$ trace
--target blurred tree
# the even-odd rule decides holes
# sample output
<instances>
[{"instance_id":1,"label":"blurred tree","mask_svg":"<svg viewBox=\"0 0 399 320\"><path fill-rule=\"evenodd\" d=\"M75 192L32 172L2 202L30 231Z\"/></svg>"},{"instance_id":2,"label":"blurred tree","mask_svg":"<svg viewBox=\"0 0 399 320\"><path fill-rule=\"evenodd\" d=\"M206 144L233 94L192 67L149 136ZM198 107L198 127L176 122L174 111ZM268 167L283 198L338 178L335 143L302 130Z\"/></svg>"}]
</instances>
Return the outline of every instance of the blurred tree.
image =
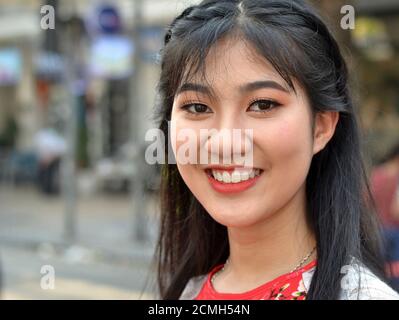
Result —
<instances>
[{"instance_id":1,"label":"blurred tree","mask_svg":"<svg viewBox=\"0 0 399 320\"><path fill-rule=\"evenodd\" d=\"M377 17L386 29L388 35L387 40L394 50L392 57L379 60L373 60L362 50L356 44L353 30L343 30L339 24L343 16L340 9L345 5L355 5L356 30L359 26L358 22L362 15L358 10L354 0L309 0L319 11L336 37L342 49L343 54L348 62L358 110L360 111L361 126L365 134L368 153L374 163L389 147L392 143L398 139L399 117L399 47L398 35L399 17L394 14Z\"/></svg>"}]
</instances>

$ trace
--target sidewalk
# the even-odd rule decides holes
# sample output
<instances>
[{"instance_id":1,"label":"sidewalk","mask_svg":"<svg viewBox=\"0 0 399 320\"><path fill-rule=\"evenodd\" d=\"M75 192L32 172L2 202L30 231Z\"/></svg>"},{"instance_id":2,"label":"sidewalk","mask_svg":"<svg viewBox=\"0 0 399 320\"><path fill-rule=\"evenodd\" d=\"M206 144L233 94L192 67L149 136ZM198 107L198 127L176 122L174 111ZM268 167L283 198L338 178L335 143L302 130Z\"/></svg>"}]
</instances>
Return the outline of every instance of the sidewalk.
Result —
<instances>
[{"instance_id":1,"label":"sidewalk","mask_svg":"<svg viewBox=\"0 0 399 320\"><path fill-rule=\"evenodd\" d=\"M64 209L65 205L64 201L60 196L50 197L43 195L33 187L19 187L11 188L0 185L0 245L15 246L42 251L62 251L72 259L98 259L114 263L138 263L148 265L153 256L158 227L157 216L158 209L156 200L152 198L147 200L147 226L142 226L147 228L149 236L145 243L138 243L132 240L132 221L131 204L128 195L114 195L98 193L91 195L82 195L78 198L77 215L77 235L73 243L66 242L63 236Z\"/></svg>"}]
</instances>

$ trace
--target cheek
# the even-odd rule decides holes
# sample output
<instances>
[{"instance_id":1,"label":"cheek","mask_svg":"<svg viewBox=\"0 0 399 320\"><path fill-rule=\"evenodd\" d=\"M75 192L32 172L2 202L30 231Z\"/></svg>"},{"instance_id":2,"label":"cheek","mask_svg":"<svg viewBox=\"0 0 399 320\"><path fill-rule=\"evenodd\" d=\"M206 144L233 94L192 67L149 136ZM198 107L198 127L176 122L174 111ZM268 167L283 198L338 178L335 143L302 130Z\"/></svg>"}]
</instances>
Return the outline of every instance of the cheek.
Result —
<instances>
[{"instance_id":1,"label":"cheek","mask_svg":"<svg viewBox=\"0 0 399 320\"><path fill-rule=\"evenodd\" d=\"M282 155L291 155L306 153L310 150L310 138L309 131L310 129L304 118L299 121L291 118L283 121L275 128L275 133L276 137L275 141L278 142L276 148L282 152Z\"/></svg>"},{"instance_id":2,"label":"cheek","mask_svg":"<svg viewBox=\"0 0 399 320\"><path fill-rule=\"evenodd\" d=\"M177 149L181 143L180 144L177 140L178 133L181 131L182 127L181 121L178 116L177 116L175 111L175 107L173 107L172 110L171 116L171 120L169 126L169 137L173 152L176 158Z\"/></svg>"},{"instance_id":3,"label":"cheek","mask_svg":"<svg viewBox=\"0 0 399 320\"><path fill-rule=\"evenodd\" d=\"M194 165L186 162L186 161L190 161L190 154L192 157L193 147L195 150L195 144L190 136L193 134L193 128L186 125L184 120L179 119L176 117L172 117L170 127L170 138L173 151L176 160L176 164L179 172L182 178L186 184L190 189L197 189L196 184L195 174Z\"/></svg>"},{"instance_id":4,"label":"cheek","mask_svg":"<svg viewBox=\"0 0 399 320\"><path fill-rule=\"evenodd\" d=\"M281 117L257 127L253 134L256 135L256 140L262 149L266 152L270 159L277 158L281 160L296 156L308 155L312 152L311 143L311 125L308 118L306 116L292 112L283 117ZM283 164L286 161L282 161Z\"/></svg>"},{"instance_id":5,"label":"cheek","mask_svg":"<svg viewBox=\"0 0 399 320\"><path fill-rule=\"evenodd\" d=\"M268 124L255 131L254 135L256 134L255 141L262 156L265 160L265 167L269 169L273 179L274 186L282 186L284 190L291 187L295 188L300 186L306 178L309 168L312 156L312 152L310 130L310 125L304 117L299 117L290 116Z\"/></svg>"},{"instance_id":6,"label":"cheek","mask_svg":"<svg viewBox=\"0 0 399 320\"><path fill-rule=\"evenodd\" d=\"M177 163L187 164L188 163L193 164L197 164L199 160L200 130L201 128L189 123L183 119L172 118L170 126L170 139L172 147Z\"/></svg>"}]
</instances>

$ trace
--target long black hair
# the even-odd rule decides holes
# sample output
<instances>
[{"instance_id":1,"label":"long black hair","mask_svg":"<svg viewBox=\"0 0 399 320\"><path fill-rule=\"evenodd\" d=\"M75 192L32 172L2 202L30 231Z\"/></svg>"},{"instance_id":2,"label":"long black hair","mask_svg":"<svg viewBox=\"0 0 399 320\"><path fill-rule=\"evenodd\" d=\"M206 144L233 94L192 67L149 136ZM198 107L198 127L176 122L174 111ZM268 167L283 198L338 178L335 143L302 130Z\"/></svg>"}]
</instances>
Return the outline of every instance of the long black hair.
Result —
<instances>
[{"instance_id":1,"label":"long black hair","mask_svg":"<svg viewBox=\"0 0 399 320\"><path fill-rule=\"evenodd\" d=\"M313 115L326 111L338 111L340 115L334 135L324 149L313 157L306 182L307 217L311 223L316 236L318 261L308 294L306 299L337 299L340 291L341 267L349 263L354 256L383 279L384 275L378 224L372 206L367 174L363 160L361 134L349 87L348 70L337 43L318 14L309 4L300 0L208 0L187 8L172 22L166 33L161 54L161 73L158 85L159 95L159 105L157 113L160 128L164 133L168 143L168 128L173 102L179 83L192 75L204 70L205 59L210 48L223 37L238 35L253 46L276 70L294 91L293 79L302 85L309 99ZM157 264L157 280L160 299L177 299L191 277L208 273L215 265L223 263L229 255L227 228L213 220L185 184L177 169L176 164L164 164L161 173L161 222L156 254ZM165 160L172 150L165 149Z\"/></svg>"}]
</instances>

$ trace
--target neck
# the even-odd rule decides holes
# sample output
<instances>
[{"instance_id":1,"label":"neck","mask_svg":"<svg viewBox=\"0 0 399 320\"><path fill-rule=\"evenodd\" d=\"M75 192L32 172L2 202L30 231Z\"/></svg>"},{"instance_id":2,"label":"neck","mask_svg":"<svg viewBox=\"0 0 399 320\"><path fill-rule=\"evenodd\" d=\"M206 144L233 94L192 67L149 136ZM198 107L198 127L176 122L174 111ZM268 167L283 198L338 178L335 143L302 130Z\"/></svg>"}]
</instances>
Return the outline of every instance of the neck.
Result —
<instances>
[{"instance_id":1,"label":"neck","mask_svg":"<svg viewBox=\"0 0 399 320\"><path fill-rule=\"evenodd\" d=\"M312 250L316 244L314 235L306 221L305 189L303 187L287 205L269 216L263 221L254 225L242 228L229 227L228 231L230 250L229 264L227 268L229 275L238 281L243 280L247 283L261 281L263 282L271 280L282 274L292 271ZM306 264L315 259L315 252L303 263Z\"/></svg>"}]
</instances>

